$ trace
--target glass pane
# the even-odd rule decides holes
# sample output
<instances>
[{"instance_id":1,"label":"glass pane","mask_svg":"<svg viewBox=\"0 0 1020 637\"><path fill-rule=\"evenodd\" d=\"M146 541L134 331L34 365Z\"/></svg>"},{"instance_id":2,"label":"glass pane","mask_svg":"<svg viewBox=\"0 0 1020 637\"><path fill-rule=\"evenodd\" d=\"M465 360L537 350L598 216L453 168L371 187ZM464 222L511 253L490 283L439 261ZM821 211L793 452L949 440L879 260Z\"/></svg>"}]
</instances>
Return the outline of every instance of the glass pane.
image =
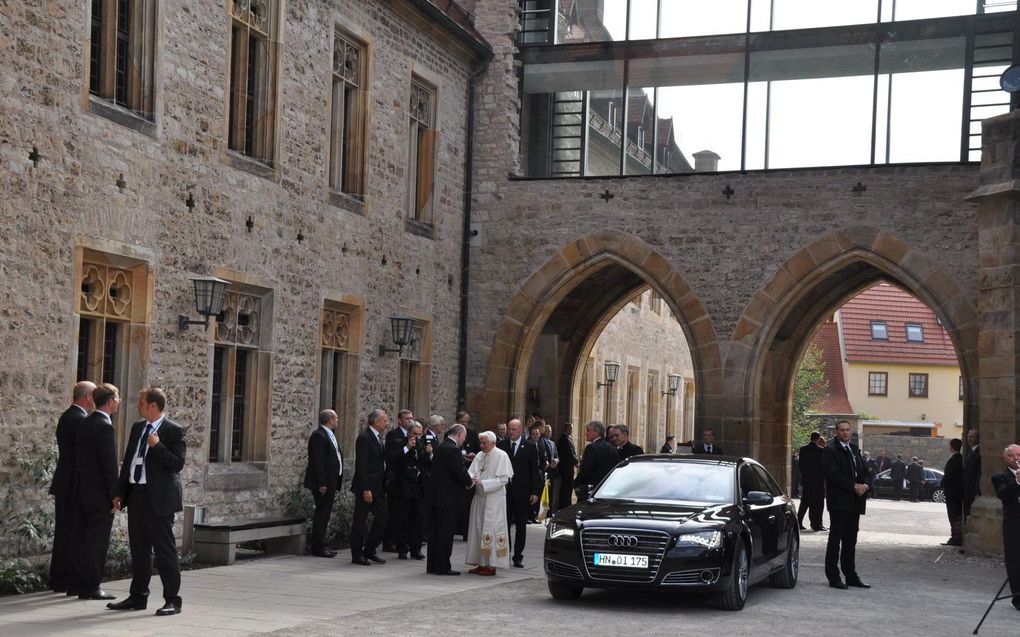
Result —
<instances>
[{"instance_id":1,"label":"glass pane","mask_svg":"<svg viewBox=\"0 0 1020 637\"><path fill-rule=\"evenodd\" d=\"M870 164L873 102L873 80L874 52L868 44L847 44L838 46L752 52L750 78L758 96L764 90L766 117L765 168ZM750 145L748 151L748 168L759 167L753 162ZM753 117L748 113L749 127Z\"/></svg>"},{"instance_id":2,"label":"glass pane","mask_svg":"<svg viewBox=\"0 0 1020 637\"><path fill-rule=\"evenodd\" d=\"M878 15L878 0L753 0L758 5L771 5L771 12L769 30L783 30L874 23ZM757 21L761 19L756 17L756 27L762 26ZM758 9L758 15L765 9Z\"/></svg>"},{"instance_id":3,"label":"glass pane","mask_svg":"<svg viewBox=\"0 0 1020 637\"><path fill-rule=\"evenodd\" d=\"M633 40L652 39L657 38L657 16L659 0L630 0L630 10L629 39Z\"/></svg>"},{"instance_id":4,"label":"glass pane","mask_svg":"<svg viewBox=\"0 0 1020 637\"><path fill-rule=\"evenodd\" d=\"M660 30L660 37L664 38L737 33L745 33L747 22L747 0L713 0L710 4L700 0L670 0L661 3Z\"/></svg>"},{"instance_id":5,"label":"glass pane","mask_svg":"<svg viewBox=\"0 0 1020 637\"><path fill-rule=\"evenodd\" d=\"M641 88L631 90L640 92L656 105L655 119L649 118L643 122L646 136L648 125L654 122L655 173L681 173L694 171L739 170L740 165L743 97L744 56L742 50L733 52L637 59L631 62L629 74L630 81ZM632 95L631 107L639 107L644 98L635 99ZM635 122L635 115L631 114L630 121Z\"/></svg>"},{"instance_id":6,"label":"glass pane","mask_svg":"<svg viewBox=\"0 0 1020 637\"><path fill-rule=\"evenodd\" d=\"M965 41L962 37L886 42L881 44L878 111L883 114L879 119L876 162L883 163L946 161L958 161L960 157L960 132L964 83L963 69Z\"/></svg>"},{"instance_id":7,"label":"glass pane","mask_svg":"<svg viewBox=\"0 0 1020 637\"><path fill-rule=\"evenodd\" d=\"M655 89L630 88L628 98L627 131L627 149L625 161L625 174L649 174L668 171L656 169L655 162L656 117L655 112Z\"/></svg>"},{"instance_id":8,"label":"glass pane","mask_svg":"<svg viewBox=\"0 0 1020 637\"><path fill-rule=\"evenodd\" d=\"M557 42L593 42L626 40L627 23L627 0L559 0L559 21Z\"/></svg>"},{"instance_id":9,"label":"glass pane","mask_svg":"<svg viewBox=\"0 0 1020 637\"><path fill-rule=\"evenodd\" d=\"M609 474L594 496L600 499L622 498L636 500L649 500L709 503L728 503L733 501L733 467L681 462L633 462L625 466L618 467Z\"/></svg>"},{"instance_id":10,"label":"glass pane","mask_svg":"<svg viewBox=\"0 0 1020 637\"><path fill-rule=\"evenodd\" d=\"M621 148L624 130L623 90L604 90L602 91L589 91L586 96L587 128L585 132L584 155L584 175L601 176L620 174Z\"/></svg>"},{"instance_id":11,"label":"glass pane","mask_svg":"<svg viewBox=\"0 0 1020 637\"><path fill-rule=\"evenodd\" d=\"M892 19L898 21L950 16L975 14L977 8L978 0L897 0L891 2L892 8L891 14ZM889 16L884 10L883 20L887 20ZM885 4L890 4L889 0L886 0Z\"/></svg>"}]
</instances>

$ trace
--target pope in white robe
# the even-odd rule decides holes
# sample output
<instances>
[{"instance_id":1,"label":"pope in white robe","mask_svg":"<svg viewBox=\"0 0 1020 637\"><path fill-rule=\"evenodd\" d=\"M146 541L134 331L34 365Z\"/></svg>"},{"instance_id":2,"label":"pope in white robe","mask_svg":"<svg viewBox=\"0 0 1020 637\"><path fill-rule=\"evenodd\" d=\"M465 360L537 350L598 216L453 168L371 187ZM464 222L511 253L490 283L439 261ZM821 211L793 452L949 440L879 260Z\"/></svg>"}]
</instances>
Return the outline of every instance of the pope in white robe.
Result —
<instances>
[{"instance_id":1,"label":"pope in white robe","mask_svg":"<svg viewBox=\"0 0 1020 637\"><path fill-rule=\"evenodd\" d=\"M478 566L468 572L481 575L495 575L495 568L509 568L509 543L506 501L506 486L514 474L509 456L495 445L496 439L494 433L486 431L479 434L481 450L474 458L468 470L476 486L470 512L465 563Z\"/></svg>"}]
</instances>

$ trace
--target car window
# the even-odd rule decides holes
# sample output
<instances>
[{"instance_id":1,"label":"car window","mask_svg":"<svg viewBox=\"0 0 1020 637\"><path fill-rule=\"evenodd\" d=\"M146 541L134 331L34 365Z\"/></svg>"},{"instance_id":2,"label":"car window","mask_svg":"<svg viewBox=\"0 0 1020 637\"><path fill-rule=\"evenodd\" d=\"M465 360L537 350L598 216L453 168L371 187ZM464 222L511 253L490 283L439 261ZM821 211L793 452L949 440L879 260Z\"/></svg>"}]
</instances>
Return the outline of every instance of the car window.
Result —
<instances>
[{"instance_id":1,"label":"car window","mask_svg":"<svg viewBox=\"0 0 1020 637\"><path fill-rule=\"evenodd\" d=\"M762 490L759 485L756 477L752 471L750 465L743 465L740 469L740 481L741 497L747 497L750 491L758 491Z\"/></svg>"},{"instance_id":2,"label":"car window","mask_svg":"<svg viewBox=\"0 0 1020 637\"><path fill-rule=\"evenodd\" d=\"M925 479L928 480L935 480L937 477L934 472L934 471L926 469L925 472Z\"/></svg>"},{"instance_id":3,"label":"car window","mask_svg":"<svg viewBox=\"0 0 1020 637\"><path fill-rule=\"evenodd\" d=\"M760 488L756 489L769 493L775 497L784 495L783 491L771 476L765 471L763 467L756 465L751 465Z\"/></svg>"},{"instance_id":4,"label":"car window","mask_svg":"<svg viewBox=\"0 0 1020 637\"><path fill-rule=\"evenodd\" d=\"M734 484L734 472L731 465L707 464L695 462L635 462L615 468L594 494L595 498L646 500L708 504L731 503L733 499Z\"/></svg>"}]
</instances>

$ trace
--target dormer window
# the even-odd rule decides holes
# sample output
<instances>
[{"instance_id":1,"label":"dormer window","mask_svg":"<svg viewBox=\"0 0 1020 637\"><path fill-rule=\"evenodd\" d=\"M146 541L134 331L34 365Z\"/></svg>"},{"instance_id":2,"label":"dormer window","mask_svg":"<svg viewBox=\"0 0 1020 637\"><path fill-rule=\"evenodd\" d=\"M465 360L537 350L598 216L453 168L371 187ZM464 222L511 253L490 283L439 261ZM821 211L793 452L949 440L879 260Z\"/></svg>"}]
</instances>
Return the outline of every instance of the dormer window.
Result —
<instances>
[{"instance_id":1,"label":"dormer window","mask_svg":"<svg viewBox=\"0 0 1020 637\"><path fill-rule=\"evenodd\" d=\"M911 324L907 323L905 327L907 343L908 342L924 343L923 325L918 324Z\"/></svg>"},{"instance_id":2,"label":"dormer window","mask_svg":"<svg viewBox=\"0 0 1020 637\"><path fill-rule=\"evenodd\" d=\"M883 321L871 321L870 325L871 329L871 336L872 340L888 340L888 332L887 323Z\"/></svg>"}]
</instances>

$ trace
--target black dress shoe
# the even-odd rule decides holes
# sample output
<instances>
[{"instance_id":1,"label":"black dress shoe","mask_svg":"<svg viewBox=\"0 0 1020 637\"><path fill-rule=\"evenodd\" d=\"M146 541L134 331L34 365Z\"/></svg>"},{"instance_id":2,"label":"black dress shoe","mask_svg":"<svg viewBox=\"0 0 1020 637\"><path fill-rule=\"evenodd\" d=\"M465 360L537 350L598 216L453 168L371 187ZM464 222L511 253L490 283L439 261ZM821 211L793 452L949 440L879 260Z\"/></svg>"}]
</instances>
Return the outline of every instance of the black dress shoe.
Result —
<instances>
[{"instance_id":1,"label":"black dress shoe","mask_svg":"<svg viewBox=\"0 0 1020 637\"><path fill-rule=\"evenodd\" d=\"M449 570L437 573L438 575L451 576L458 576L461 574L459 571L453 570Z\"/></svg>"},{"instance_id":2,"label":"black dress shoe","mask_svg":"<svg viewBox=\"0 0 1020 637\"><path fill-rule=\"evenodd\" d=\"M386 560L382 558L375 554L367 555L366 554L365 559L378 564L385 564Z\"/></svg>"},{"instance_id":3,"label":"black dress shoe","mask_svg":"<svg viewBox=\"0 0 1020 637\"><path fill-rule=\"evenodd\" d=\"M116 598L116 596L100 589L95 589L97 590L86 593L80 593L77 597L81 600L111 600Z\"/></svg>"},{"instance_id":4,"label":"black dress shoe","mask_svg":"<svg viewBox=\"0 0 1020 637\"><path fill-rule=\"evenodd\" d=\"M370 561L363 557L352 557L352 563L357 565L370 566L373 564Z\"/></svg>"},{"instance_id":5,"label":"black dress shoe","mask_svg":"<svg viewBox=\"0 0 1020 637\"><path fill-rule=\"evenodd\" d=\"M415 560L425 560L427 556L419 552L417 553L411 553L410 557Z\"/></svg>"},{"instance_id":6,"label":"black dress shoe","mask_svg":"<svg viewBox=\"0 0 1020 637\"><path fill-rule=\"evenodd\" d=\"M962 546L962 540L956 539L949 539L949 540L940 544L940 545L945 546Z\"/></svg>"},{"instance_id":7,"label":"black dress shoe","mask_svg":"<svg viewBox=\"0 0 1020 637\"><path fill-rule=\"evenodd\" d=\"M827 531L828 529L829 528L822 526L818 526L820 527L812 527L812 530L818 532Z\"/></svg>"},{"instance_id":8,"label":"black dress shoe","mask_svg":"<svg viewBox=\"0 0 1020 637\"><path fill-rule=\"evenodd\" d=\"M331 558L335 557L335 553L331 551L323 550L313 550L312 553L313 556L327 558Z\"/></svg>"},{"instance_id":9,"label":"black dress shoe","mask_svg":"<svg viewBox=\"0 0 1020 637\"><path fill-rule=\"evenodd\" d=\"M858 578L852 579L847 579L846 584L847 586L852 587L868 589L872 587Z\"/></svg>"},{"instance_id":10,"label":"black dress shoe","mask_svg":"<svg viewBox=\"0 0 1020 637\"><path fill-rule=\"evenodd\" d=\"M79 595L79 591L72 589L70 589L65 592L65 596L71 597L75 597Z\"/></svg>"},{"instance_id":11,"label":"black dress shoe","mask_svg":"<svg viewBox=\"0 0 1020 637\"><path fill-rule=\"evenodd\" d=\"M167 601L161 608L158 608L155 614L157 616L166 616L180 614L181 612L181 604Z\"/></svg>"},{"instance_id":12,"label":"black dress shoe","mask_svg":"<svg viewBox=\"0 0 1020 637\"><path fill-rule=\"evenodd\" d=\"M833 588L846 590L849 586L841 581L837 580L835 581L829 581L829 586Z\"/></svg>"},{"instance_id":13,"label":"black dress shoe","mask_svg":"<svg viewBox=\"0 0 1020 637\"><path fill-rule=\"evenodd\" d=\"M382 548L383 553L384 552L397 552L396 549L395 545L391 544L384 544Z\"/></svg>"},{"instance_id":14,"label":"black dress shoe","mask_svg":"<svg viewBox=\"0 0 1020 637\"><path fill-rule=\"evenodd\" d=\"M129 597L119 602L112 602L107 604L107 608L113 610L122 611L145 610L147 605L147 600Z\"/></svg>"},{"instance_id":15,"label":"black dress shoe","mask_svg":"<svg viewBox=\"0 0 1020 637\"><path fill-rule=\"evenodd\" d=\"M513 566L517 568L523 568L523 561L521 560L513 560Z\"/></svg>"},{"instance_id":16,"label":"black dress shoe","mask_svg":"<svg viewBox=\"0 0 1020 637\"><path fill-rule=\"evenodd\" d=\"M397 558L398 559L402 560L406 560L409 558L408 557L407 553L398 553Z\"/></svg>"}]
</instances>

